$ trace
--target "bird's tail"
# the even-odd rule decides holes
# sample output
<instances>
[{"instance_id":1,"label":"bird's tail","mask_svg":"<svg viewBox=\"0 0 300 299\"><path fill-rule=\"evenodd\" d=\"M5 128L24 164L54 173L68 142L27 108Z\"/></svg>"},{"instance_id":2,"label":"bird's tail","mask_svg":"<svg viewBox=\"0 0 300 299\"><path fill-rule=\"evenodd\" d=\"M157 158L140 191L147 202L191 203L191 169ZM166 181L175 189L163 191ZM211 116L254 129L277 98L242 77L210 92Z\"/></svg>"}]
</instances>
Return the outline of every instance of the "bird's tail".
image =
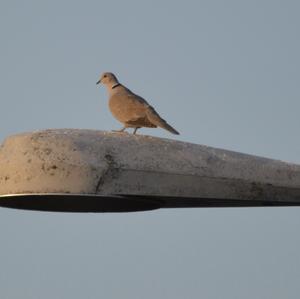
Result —
<instances>
[{"instance_id":1,"label":"bird's tail","mask_svg":"<svg viewBox=\"0 0 300 299\"><path fill-rule=\"evenodd\" d=\"M179 132L177 131L171 126L163 119L158 114L153 107L149 106L146 113L147 113L147 118L148 118L150 122L157 126L167 130L168 131L174 134L179 135Z\"/></svg>"}]
</instances>

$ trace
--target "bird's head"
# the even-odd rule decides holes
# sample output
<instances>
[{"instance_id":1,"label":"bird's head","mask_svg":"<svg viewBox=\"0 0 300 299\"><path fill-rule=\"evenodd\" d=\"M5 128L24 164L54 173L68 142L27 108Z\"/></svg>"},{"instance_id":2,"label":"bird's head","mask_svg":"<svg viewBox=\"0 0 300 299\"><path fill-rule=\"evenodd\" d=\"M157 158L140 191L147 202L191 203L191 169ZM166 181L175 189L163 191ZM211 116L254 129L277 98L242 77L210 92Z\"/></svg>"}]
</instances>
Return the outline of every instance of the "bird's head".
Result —
<instances>
[{"instance_id":1,"label":"bird's head","mask_svg":"<svg viewBox=\"0 0 300 299\"><path fill-rule=\"evenodd\" d=\"M97 82L96 84L103 83L101 84L108 85L113 85L117 83L118 83L118 81L116 77L113 73L107 72L106 72L102 74L100 78Z\"/></svg>"}]
</instances>

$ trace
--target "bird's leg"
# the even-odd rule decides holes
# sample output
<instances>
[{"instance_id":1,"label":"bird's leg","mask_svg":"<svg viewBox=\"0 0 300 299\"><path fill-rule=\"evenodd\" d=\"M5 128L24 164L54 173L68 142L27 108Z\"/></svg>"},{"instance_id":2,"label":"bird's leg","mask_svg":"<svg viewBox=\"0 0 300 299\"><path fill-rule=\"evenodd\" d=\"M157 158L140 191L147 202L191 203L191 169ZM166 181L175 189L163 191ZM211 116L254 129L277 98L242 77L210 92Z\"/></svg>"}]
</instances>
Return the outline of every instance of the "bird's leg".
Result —
<instances>
[{"instance_id":1,"label":"bird's leg","mask_svg":"<svg viewBox=\"0 0 300 299\"><path fill-rule=\"evenodd\" d=\"M124 132L126 128L125 126L119 130L113 130L113 132Z\"/></svg>"},{"instance_id":2,"label":"bird's leg","mask_svg":"<svg viewBox=\"0 0 300 299\"><path fill-rule=\"evenodd\" d=\"M135 135L137 131L140 127L135 127L134 130L133 134Z\"/></svg>"}]
</instances>

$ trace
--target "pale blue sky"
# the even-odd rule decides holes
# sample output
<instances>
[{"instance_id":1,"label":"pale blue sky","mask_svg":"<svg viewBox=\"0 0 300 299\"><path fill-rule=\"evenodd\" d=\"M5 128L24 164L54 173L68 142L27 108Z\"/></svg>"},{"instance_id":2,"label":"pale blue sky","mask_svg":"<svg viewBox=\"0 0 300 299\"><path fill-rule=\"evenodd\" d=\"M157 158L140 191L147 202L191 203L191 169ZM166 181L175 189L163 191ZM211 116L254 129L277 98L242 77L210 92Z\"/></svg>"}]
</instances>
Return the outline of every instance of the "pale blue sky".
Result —
<instances>
[{"instance_id":1,"label":"pale blue sky","mask_svg":"<svg viewBox=\"0 0 300 299\"><path fill-rule=\"evenodd\" d=\"M292 162L300 163L299 115L300 107L300 57L299 21L300 2L291 0L229 1L56 1L26 1L0 0L0 138L19 132L48 128L86 128L107 130L116 129L121 125L108 113L106 89L95 84L102 71L113 71L125 85L148 100L181 133L179 140L213 146ZM124 214L58 214L0 209L0 227L1 245L0 254L0 299L65 298L150 298L265 299L300 298L300 208L245 208L240 209L182 209ZM160 129L142 129L141 133L170 138L175 137Z\"/></svg>"}]
</instances>

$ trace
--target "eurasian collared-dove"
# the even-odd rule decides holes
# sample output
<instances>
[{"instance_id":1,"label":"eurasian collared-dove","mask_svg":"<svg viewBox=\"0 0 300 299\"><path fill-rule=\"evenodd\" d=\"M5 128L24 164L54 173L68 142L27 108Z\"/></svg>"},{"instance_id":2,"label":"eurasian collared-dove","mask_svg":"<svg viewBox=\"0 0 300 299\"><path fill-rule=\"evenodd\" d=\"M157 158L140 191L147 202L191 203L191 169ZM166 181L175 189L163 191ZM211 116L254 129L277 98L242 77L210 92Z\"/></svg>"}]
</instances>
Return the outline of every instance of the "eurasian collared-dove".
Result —
<instances>
[{"instance_id":1,"label":"eurasian collared-dove","mask_svg":"<svg viewBox=\"0 0 300 299\"><path fill-rule=\"evenodd\" d=\"M134 128L133 134L135 134L137 130L142 127L148 127L153 128L160 127L169 131L174 134L179 134L176 130L169 125L164 119L162 119L152 106L149 105L146 100L130 91L130 90L121 84L119 82L115 75L107 72L103 73L100 79L96 84L102 83L106 86L108 91L109 97L109 107L111 112L116 119L123 123L124 127L118 131L123 132L127 128Z\"/></svg>"}]
</instances>

